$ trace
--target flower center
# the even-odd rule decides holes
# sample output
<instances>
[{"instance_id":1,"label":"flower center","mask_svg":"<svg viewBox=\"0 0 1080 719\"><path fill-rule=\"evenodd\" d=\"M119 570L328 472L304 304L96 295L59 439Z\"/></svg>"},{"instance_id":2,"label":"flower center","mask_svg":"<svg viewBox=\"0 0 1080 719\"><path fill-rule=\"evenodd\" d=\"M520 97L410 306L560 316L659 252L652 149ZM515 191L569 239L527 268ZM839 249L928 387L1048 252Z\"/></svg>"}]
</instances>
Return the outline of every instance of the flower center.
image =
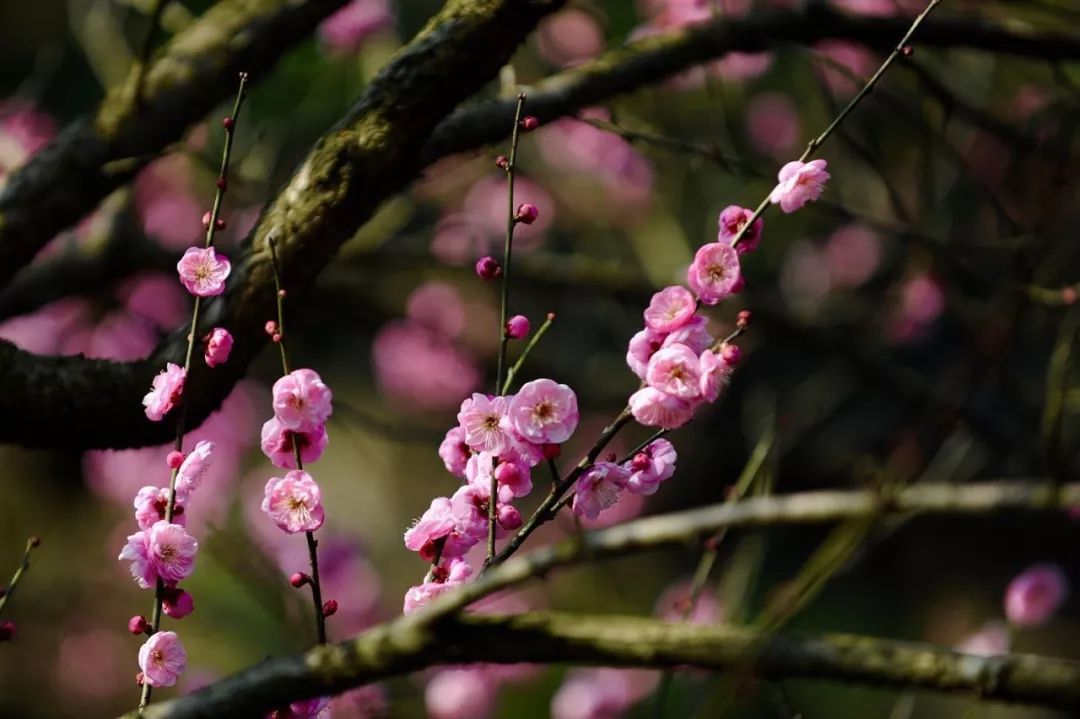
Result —
<instances>
[{"instance_id":1,"label":"flower center","mask_svg":"<svg viewBox=\"0 0 1080 719\"><path fill-rule=\"evenodd\" d=\"M482 423L485 430L489 431L494 431L498 430L500 422L500 416L497 414L490 414L485 416Z\"/></svg>"},{"instance_id":2,"label":"flower center","mask_svg":"<svg viewBox=\"0 0 1080 719\"><path fill-rule=\"evenodd\" d=\"M291 497L288 501L289 509L294 512L307 512L307 506L305 500L295 497Z\"/></svg>"},{"instance_id":3,"label":"flower center","mask_svg":"<svg viewBox=\"0 0 1080 719\"><path fill-rule=\"evenodd\" d=\"M551 400L545 399L538 403L534 408L533 415L536 420L542 423L546 423L554 420L556 407Z\"/></svg>"},{"instance_id":4,"label":"flower center","mask_svg":"<svg viewBox=\"0 0 1080 719\"><path fill-rule=\"evenodd\" d=\"M707 268L707 272L708 276L712 281L717 282L726 278L726 270L724 266L719 264L710 264Z\"/></svg>"}]
</instances>

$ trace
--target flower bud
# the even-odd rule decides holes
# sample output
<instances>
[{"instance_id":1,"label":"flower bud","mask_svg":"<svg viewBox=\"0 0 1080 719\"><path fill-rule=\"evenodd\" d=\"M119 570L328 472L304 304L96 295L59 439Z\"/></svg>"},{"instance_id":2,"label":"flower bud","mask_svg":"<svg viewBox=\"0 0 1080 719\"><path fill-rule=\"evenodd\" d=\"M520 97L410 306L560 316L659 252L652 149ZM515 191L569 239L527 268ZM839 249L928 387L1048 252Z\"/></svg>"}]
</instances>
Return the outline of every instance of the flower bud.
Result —
<instances>
[{"instance_id":1,"label":"flower bud","mask_svg":"<svg viewBox=\"0 0 1080 719\"><path fill-rule=\"evenodd\" d=\"M909 57L913 56L914 52L914 48L910 45L904 45L901 50L901 54L905 57Z\"/></svg>"},{"instance_id":2,"label":"flower bud","mask_svg":"<svg viewBox=\"0 0 1080 719\"><path fill-rule=\"evenodd\" d=\"M324 617L329 617L336 613L338 609L338 603L335 599L331 599L326 601L323 605L322 611Z\"/></svg>"},{"instance_id":3,"label":"flower bud","mask_svg":"<svg viewBox=\"0 0 1080 719\"><path fill-rule=\"evenodd\" d=\"M310 576L302 572L294 572L289 579L289 583L295 588L300 588L309 583L311 580Z\"/></svg>"},{"instance_id":4,"label":"flower bud","mask_svg":"<svg viewBox=\"0 0 1080 719\"><path fill-rule=\"evenodd\" d=\"M146 618L141 615L135 615L130 618L128 624L128 631L134 635L140 635L146 632L148 625Z\"/></svg>"},{"instance_id":5,"label":"flower bud","mask_svg":"<svg viewBox=\"0 0 1080 719\"><path fill-rule=\"evenodd\" d=\"M29 540L29 546L32 548L38 548L41 544L41 539L36 536L32 536Z\"/></svg>"},{"instance_id":6,"label":"flower bud","mask_svg":"<svg viewBox=\"0 0 1080 719\"><path fill-rule=\"evenodd\" d=\"M514 506L507 504L503 504L498 507L497 515L497 521L502 528L512 531L518 528L523 524L520 512Z\"/></svg>"},{"instance_id":7,"label":"flower bud","mask_svg":"<svg viewBox=\"0 0 1080 719\"><path fill-rule=\"evenodd\" d=\"M12 621L0 622L0 642L13 640L17 631L15 625Z\"/></svg>"},{"instance_id":8,"label":"flower bud","mask_svg":"<svg viewBox=\"0 0 1080 719\"><path fill-rule=\"evenodd\" d=\"M163 599L162 609L169 616L175 619L180 619L190 614L194 611L194 603L190 594L181 589L173 587L167 589Z\"/></svg>"},{"instance_id":9,"label":"flower bud","mask_svg":"<svg viewBox=\"0 0 1080 719\"><path fill-rule=\"evenodd\" d=\"M524 117L521 121L521 126L523 130L527 131L531 131L537 128L540 124L538 118L532 115Z\"/></svg>"},{"instance_id":10,"label":"flower bud","mask_svg":"<svg viewBox=\"0 0 1080 719\"><path fill-rule=\"evenodd\" d=\"M494 472L497 482L501 484L514 484L520 477L520 470L515 462L500 462L496 467Z\"/></svg>"},{"instance_id":11,"label":"flower bud","mask_svg":"<svg viewBox=\"0 0 1080 719\"><path fill-rule=\"evenodd\" d=\"M278 326L275 320L268 320L264 326L264 330L267 334L272 336L278 332Z\"/></svg>"},{"instance_id":12,"label":"flower bud","mask_svg":"<svg viewBox=\"0 0 1080 719\"><path fill-rule=\"evenodd\" d=\"M235 119L230 116L223 118L222 123L223 126L226 131L232 131L235 125Z\"/></svg>"},{"instance_id":13,"label":"flower bud","mask_svg":"<svg viewBox=\"0 0 1080 719\"><path fill-rule=\"evenodd\" d=\"M507 170L509 166L509 162L508 158L504 155L499 155L496 159L495 163L498 168L502 170Z\"/></svg>"},{"instance_id":14,"label":"flower bud","mask_svg":"<svg viewBox=\"0 0 1080 719\"><path fill-rule=\"evenodd\" d=\"M742 356L742 351L737 345L731 344L725 344L721 349L720 354L722 358L728 365L733 367L739 364Z\"/></svg>"},{"instance_id":15,"label":"flower bud","mask_svg":"<svg viewBox=\"0 0 1080 719\"><path fill-rule=\"evenodd\" d=\"M747 310L741 310L737 316L737 327L740 329L746 329L750 324L752 317L751 311Z\"/></svg>"},{"instance_id":16,"label":"flower bud","mask_svg":"<svg viewBox=\"0 0 1080 719\"><path fill-rule=\"evenodd\" d=\"M170 469L178 469L182 464L185 458L182 452L173 450L166 457L167 464Z\"/></svg>"},{"instance_id":17,"label":"flower bud","mask_svg":"<svg viewBox=\"0 0 1080 719\"><path fill-rule=\"evenodd\" d=\"M490 280L500 277L502 273L502 269L500 264L494 257L488 256L484 256L479 259L475 266L476 273L481 279Z\"/></svg>"},{"instance_id":18,"label":"flower bud","mask_svg":"<svg viewBox=\"0 0 1080 719\"><path fill-rule=\"evenodd\" d=\"M137 686L142 686L144 682L144 673L140 671L135 674L135 681Z\"/></svg>"},{"instance_id":19,"label":"flower bud","mask_svg":"<svg viewBox=\"0 0 1080 719\"><path fill-rule=\"evenodd\" d=\"M534 205L530 203L522 203L518 208L514 217L515 221L530 225L538 218L539 214L538 208Z\"/></svg>"},{"instance_id":20,"label":"flower bud","mask_svg":"<svg viewBox=\"0 0 1080 719\"><path fill-rule=\"evenodd\" d=\"M520 339L525 337L529 334L530 328L529 320L524 315L515 315L508 320L505 328L507 336L511 339Z\"/></svg>"}]
</instances>

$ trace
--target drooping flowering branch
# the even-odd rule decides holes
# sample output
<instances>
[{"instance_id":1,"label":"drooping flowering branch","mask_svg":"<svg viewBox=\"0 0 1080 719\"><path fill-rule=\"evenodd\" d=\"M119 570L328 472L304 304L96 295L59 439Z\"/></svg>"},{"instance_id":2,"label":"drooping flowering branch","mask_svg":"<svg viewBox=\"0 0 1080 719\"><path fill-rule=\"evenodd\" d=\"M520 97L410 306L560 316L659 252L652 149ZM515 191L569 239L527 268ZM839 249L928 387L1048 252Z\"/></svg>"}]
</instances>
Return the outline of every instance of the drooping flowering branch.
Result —
<instances>
[{"instance_id":1,"label":"drooping flowering branch","mask_svg":"<svg viewBox=\"0 0 1080 719\"><path fill-rule=\"evenodd\" d=\"M31 552L40 545L40 538L32 537L27 540L22 559L10 581L5 587L0 587L0 613L1 615L9 599L13 595L25 572L29 569ZM12 640L15 636L16 628L14 623L8 620L0 622L0 642Z\"/></svg>"},{"instance_id":2,"label":"drooping flowering branch","mask_svg":"<svg viewBox=\"0 0 1080 719\"><path fill-rule=\"evenodd\" d=\"M183 452L186 431L184 389L191 370L199 327L203 299L222 294L232 267L228 259L214 248L215 233L226 226L220 214L226 188L236 120L246 96L247 73L241 73L232 113L224 119L225 141L213 207L202 218L206 233L203 245L189 248L176 266L180 281L195 298L187 339L187 347L183 368L171 363L154 379L153 388L143 399L147 419L159 421L175 408L177 412L175 444L165 461L172 471L167 489L150 485L140 489L134 500L135 518L141 530L130 536L118 559L128 562L135 582L142 588L154 587L155 599L149 623L141 614L130 618L128 628L134 635L150 635L139 652L140 710L148 704L154 686L172 686L186 666L186 652L176 633L160 631L163 612L178 620L194 611L193 598L177 585L192 573L199 543L186 531L185 506L210 465L214 448L213 442L200 441L186 457ZM204 362L211 368L227 361L234 340L228 330L217 326L205 338Z\"/></svg>"}]
</instances>

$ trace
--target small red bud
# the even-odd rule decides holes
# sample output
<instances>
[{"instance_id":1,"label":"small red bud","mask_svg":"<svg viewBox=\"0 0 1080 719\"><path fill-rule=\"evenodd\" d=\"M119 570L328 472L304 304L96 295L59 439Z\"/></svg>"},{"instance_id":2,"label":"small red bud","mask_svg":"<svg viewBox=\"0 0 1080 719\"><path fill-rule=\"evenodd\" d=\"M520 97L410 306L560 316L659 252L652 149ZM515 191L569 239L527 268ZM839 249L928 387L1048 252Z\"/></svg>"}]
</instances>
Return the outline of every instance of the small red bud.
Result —
<instances>
[{"instance_id":1,"label":"small red bud","mask_svg":"<svg viewBox=\"0 0 1080 719\"><path fill-rule=\"evenodd\" d=\"M278 331L278 326L275 320L268 320L264 326L264 331L269 335L275 335Z\"/></svg>"},{"instance_id":2,"label":"small red bud","mask_svg":"<svg viewBox=\"0 0 1080 719\"><path fill-rule=\"evenodd\" d=\"M1077 288L1070 286L1062 288L1061 293L1062 299L1065 304L1070 306L1076 303L1078 297Z\"/></svg>"},{"instance_id":3,"label":"small red bud","mask_svg":"<svg viewBox=\"0 0 1080 719\"><path fill-rule=\"evenodd\" d=\"M209 229L211 220L211 212L207 210L204 214L202 218L202 225L204 229Z\"/></svg>"},{"instance_id":4,"label":"small red bud","mask_svg":"<svg viewBox=\"0 0 1080 719\"><path fill-rule=\"evenodd\" d=\"M737 316L737 327L740 329L746 329L750 324L752 317L751 311L747 310L741 310Z\"/></svg>"},{"instance_id":5,"label":"small red bud","mask_svg":"<svg viewBox=\"0 0 1080 719\"><path fill-rule=\"evenodd\" d=\"M183 453L175 450L168 453L166 458L167 466L171 469L179 469L185 458Z\"/></svg>"},{"instance_id":6,"label":"small red bud","mask_svg":"<svg viewBox=\"0 0 1080 719\"><path fill-rule=\"evenodd\" d=\"M556 316L557 315L553 312L549 312L546 316L546 320L549 322L553 322L555 320Z\"/></svg>"},{"instance_id":7,"label":"small red bud","mask_svg":"<svg viewBox=\"0 0 1080 719\"><path fill-rule=\"evenodd\" d=\"M725 344L721 349L720 353L721 357L728 365L733 367L739 364L742 356L742 351L737 345L731 344Z\"/></svg>"},{"instance_id":8,"label":"small red bud","mask_svg":"<svg viewBox=\"0 0 1080 719\"><path fill-rule=\"evenodd\" d=\"M282 299L286 298L287 294L285 289L280 289L277 294L279 298L283 298Z\"/></svg>"},{"instance_id":9,"label":"small red bud","mask_svg":"<svg viewBox=\"0 0 1080 719\"><path fill-rule=\"evenodd\" d=\"M613 463L617 461L617 455L613 452L609 452L605 457L605 461Z\"/></svg>"},{"instance_id":10,"label":"small red bud","mask_svg":"<svg viewBox=\"0 0 1080 719\"><path fill-rule=\"evenodd\" d=\"M140 635L144 633L148 626L146 618L141 615L135 615L130 618L128 622L128 631L134 635Z\"/></svg>"},{"instance_id":11,"label":"small red bud","mask_svg":"<svg viewBox=\"0 0 1080 719\"><path fill-rule=\"evenodd\" d=\"M475 266L476 273L481 279L488 280L496 279L502 275L502 269L500 264L494 257L488 256L484 256L479 259Z\"/></svg>"},{"instance_id":12,"label":"small red bud","mask_svg":"<svg viewBox=\"0 0 1080 719\"><path fill-rule=\"evenodd\" d=\"M41 544L41 539L36 536L32 536L29 540L29 546L32 548L38 548Z\"/></svg>"},{"instance_id":13,"label":"small red bud","mask_svg":"<svg viewBox=\"0 0 1080 719\"><path fill-rule=\"evenodd\" d=\"M0 642L13 640L15 638L16 630L15 624L11 621L0 622Z\"/></svg>"},{"instance_id":14,"label":"small red bud","mask_svg":"<svg viewBox=\"0 0 1080 719\"><path fill-rule=\"evenodd\" d=\"M530 324L528 319L522 315L515 315L508 320L505 329L507 336L511 339L520 339L528 336L530 329Z\"/></svg>"},{"instance_id":15,"label":"small red bud","mask_svg":"<svg viewBox=\"0 0 1080 719\"><path fill-rule=\"evenodd\" d=\"M538 208L534 205L530 203L522 203L518 208L514 216L515 221L530 225L538 218L539 214Z\"/></svg>"},{"instance_id":16,"label":"small red bud","mask_svg":"<svg viewBox=\"0 0 1080 719\"><path fill-rule=\"evenodd\" d=\"M280 333L276 332L271 336L271 339L273 343L278 344L282 341L282 336Z\"/></svg>"},{"instance_id":17,"label":"small red bud","mask_svg":"<svg viewBox=\"0 0 1080 719\"><path fill-rule=\"evenodd\" d=\"M560 456L561 452L561 445L550 443L543 445L542 449L544 458L550 460L554 459Z\"/></svg>"},{"instance_id":18,"label":"small red bud","mask_svg":"<svg viewBox=\"0 0 1080 719\"><path fill-rule=\"evenodd\" d=\"M216 187L223 192L227 190L228 182L227 184L227 179L223 177L219 177L216 181Z\"/></svg>"},{"instance_id":19,"label":"small red bud","mask_svg":"<svg viewBox=\"0 0 1080 719\"><path fill-rule=\"evenodd\" d=\"M538 118L532 115L524 117L521 121L521 126L523 130L527 131L531 131L537 128L540 124Z\"/></svg>"},{"instance_id":20,"label":"small red bud","mask_svg":"<svg viewBox=\"0 0 1080 719\"><path fill-rule=\"evenodd\" d=\"M226 227L226 221L222 218L219 217L215 222L215 226L216 230L224 230Z\"/></svg>"},{"instance_id":21,"label":"small red bud","mask_svg":"<svg viewBox=\"0 0 1080 719\"><path fill-rule=\"evenodd\" d=\"M498 507L498 524L504 529L510 531L518 529L522 524L522 518L519 510L509 504L503 504Z\"/></svg>"},{"instance_id":22,"label":"small red bud","mask_svg":"<svg viewBox=\"0 0 1080 719\"><path fill-rule=\"evenodd\" d=\"M338 603L335 599L331 599L326 601L323 605L322 611L324 617L329 617L333 615L337 612L338 608Z\"/></svg>"},{"instance_id":23,"label":"small red bud","mask_svg":"<svg viewBox=\"0 0 1080 719\"><path fill-rule=\"evenodd\" d=\"M914 52L914 48L910 45L904 45L901 50L901 54L905 57L909 57L913 56Z\"/></svg>"},{"instance_id":24,"label":"small red bud","mask_svg":"<svg viewBox=\"0 0 1080 719\"><path fill-rule=\"evenodd\" d=\"M509 166L509 159L504 155L500 155L496 158L495 163L498 168L503 170L507 170Z\"/></svg>"},{"instance_id":25,"label":"small red bud","mask_svg":"<svg viewBox=\"0 0 1080 719\"><path fill-rule=\"evenodd\" d=\"M222 123L225 130L231 132L235 125L235 120L232 116L223 118Z\"/></svg>"},{"instance_id":26,"label":"small red bud","mask_svg":"<svg viewBox=\"0 0 1080 719\"><path fill-rule=\"evenodd\" d=\"M135 681L138 686L142 686L144 682L144 675L141 671L136 673L135 677Z\"/></svg>"},{"instance_id":27,"label":"small red bud","mask_svg":"<svg viewBox=\"0 0 1080 719\"><path fill-rule=\"evenodd\" d=\"M295 572L290 576L289 583L295 588L300 588L309 583L311 580L310 576L302 572Z\"/></svg>"}]
</instances>

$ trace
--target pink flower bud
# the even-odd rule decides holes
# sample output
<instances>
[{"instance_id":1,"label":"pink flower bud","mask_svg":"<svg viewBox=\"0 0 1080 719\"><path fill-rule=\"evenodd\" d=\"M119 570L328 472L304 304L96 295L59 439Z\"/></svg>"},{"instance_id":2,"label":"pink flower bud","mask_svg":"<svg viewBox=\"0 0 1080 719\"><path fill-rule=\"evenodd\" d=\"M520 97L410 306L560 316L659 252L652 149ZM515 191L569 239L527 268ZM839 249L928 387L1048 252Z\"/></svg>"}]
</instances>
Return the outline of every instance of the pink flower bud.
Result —
<instances>
[{"instance_id":1,"label":"pink flower bud","mask_svg":"<svg viewBox=\"0 0 1080 719\"><path fill-rule=\"evenodd\" d=\"M216 326L206 338L206 347L204 355L204 360L209 367L214 367L223 364L227 361L233 346L233 337L226 329Z\"/></svg>"},{"instance_id":2,"label":"pink flower bud","mask_svg":"<svg viewBox=\"0 0 1080 719\"><path fill-rule=\"evenodd\" d=\"M275 320L268 320L264 326L264 330L267 335L272 335L278 332L278 326Z\"/></svg>"},{"instance_id":3,"label":"pink flower bud","mask_svg":"<svg viewBox=\"0 0 1080 719\"><path fill-rule=\"evenodd\" d=\"M142 635L146 630L148 625L145 617L141 615L135 615L130 618L128 624L128 631L134 635Z\"/></svg>"},{"instance_id":4,"label":"pink flower bud","mask_svg":"<svg viewBox=\"0 0 1080 719\"><path fill-rule=\"evenodd\" d=\"M287 293L285 289L279 289L277 293L278 297L283 299L287 297Z\"/></svg>"},{"instance_id":5,"label":"pink flower bud","mask_svg":"<svg viewBox=\"0 0 1080 719\"><path fill-rule=\"evenodd\" d=\"M167 464L170 469L178 469L182 464L185 458L183 453L175 450L169 453L166 458Z\"/></svg>"},{"instance_id":6,"label":"pink flower bud","mask_svg":"<svg viewBox=\"0 0 1080 719\"><path fill-rule=\"evenodd\" d=\"M529 320L524 315L515 315L508 320L506 327L506 333L509 338L514 339L520 339L525 337L529 334L530 328Z\"/></svg>"},{"instance_id":7,"label":"pink flower bud","mask_svg":"<svg viewBox=\"0 0 1080 719\"><path fill-rule=\"evenodd\" d=\"M496 159L495 163L498 168L505 171L509 166L509 162L508 158L504 155L499 155Z\"/></svg>"},{"instance_id":8,"label":"pink flower bud","mask_svg":"<svg viewBox=\"0 0 1080 719\"><path fill-rule=\"evenodd\" d=\"M13 640L16 633L16 628L14 623L10 621L5 621L0 624L0 642Z\"/></svg>"},{"instance_id":9,"label":"pink flower bud","mask_svg":"<svg viewBox=\"0 0 1080 719\"><path fill-rule=\"evenodd\" d=\"M521 472L516 462L511 461L506 462L500 462L495 469L495 476L498 483L505 485L515 485L520 478Z\"/></svg>"},{"instance_id":10,"label":"pink flower bud","mask_svg":"<svg viewBox=\"0 0 1080 719\"><path fill-rule=\"evenodd\" d=\"M227 179L223 177L219 177L216 181L216 187L223 192L227 190Z\"/></svg>"},{"instance_id":11,"label":"pink flower bud","mask_svg":"<svg viewBox=\"0 0 1080 719\"><path fill-rule=\"evenodd\" d=\"M476 273L481 279L490 280L500 277L502 273L502 269L500 264L494 257L488 256L484 256L479 259L475 266Z\"/></svg>"},{"instance_id":12,"label":"pink flower bud","mask_svg":"<svg viewBox=\"0 0 1080 719\"><path fill-rule=\"evenodd\" d=\"M721 349L720 354L722 358L729 366L734 367L740 362L742 355L742 351L737 345L731 344L725 344Z\"/></svg>"},{"instance_id":13,"label":"pink flower bud","mask_svg":"<svg viewBox=\"0 0 1080 719\"><path fill-rule=\"evenodd\" d=\"M503 504L498 507L498 515L497 520L500 526L507 530L514 530L518 528L523 524L520 512L514 506L507 504Z\"/></svg>"},{"instance_id":14,"label":"pink flower bud","mask_svg":"<svg viewBox=\"0 0 1080 719\"><path fill-rule=\"evenodd\" d=\"M289 583L295 588L300 588L309 583L311 580L310 576L302 572L295 572L290 576Z\"/></svg>"},{"instance_id":15,"label":"pink flower bud","mask_svg":"<svg viewBox=\"0 0 1080 719\"><path fill-rule=\"evenodd\" d=\"M539 214L538 208L534 205L530 203L522 203L518 208L515 215L515 220L524 224L530 225L538 218Z\"/></svg>"},{"instance_id":16,"label":"pink flower bud","mask_svg":"<svg viewBox=\"0 0 1080 719\"><path fill-rule=\"evenodd\" d=\"M523 130L527 131L531 131L537 128L540 124L538 118L532 115L524 117L521 121L521 126Z\"/></svg>"},{"instance_id":17,"label":"pink flower bud","mask_svg":"<svg viewBox=\"0 0 1080 719\"><path fill-rule=\"evenodd\" d=\"M909 57L913 56L914 52L914 48L910 45L904 45L901 50L901 54L905 57Z\"/></svg>"},{"instance_id":18,"label":"pink flower bud","mask_svg":"<svg viewBox=\"0 0 1080 719\"><path fill-rule=\"evenodd\" d=\"M330 599L325 602L322 609L324 617L329 617L333 615L337 612L338 608L338 603L335 599Z\"/></svg>"},{"instance_id":19,"label":"pink flower bud","mask_svg":"<svg viewBox=\"0 0 1080 719\"><path fill-rule=\"evenodd\" d=\"M276 344L279 344L282 340L282 335L279 333L274 333L271 337L272 342Z\"/></svg>"},{"instance_id":20,"label":"pink flower bud","mask_svg":"<svg viewBox=\"0 0 1080 719\"><path fill-rule=\"evenodd\" d=\"M144 673L140 671L136 673L135 677L135 681L136 685L141 686L144 684Z\"/></svg>"},{"instance_id":21,"label":"pink flower bud","mask_svg":"<svg viewBox=\"0 0 1080 719\"><path fill-rule=\"evenodd\" d=\"M1068 595L1068 582L1062 569L1056 564L1044 563L1032 566L1013 579L1006 591L1004 601L1006 616L1011 623L1020 627L1031 627L1043 624L1056 612L1065 601Z\"/></svg>"},{"instance_id":22,"label":"pink flower bud","mask_svg":"<svg viewBox=\"0 0 1080 719\"><path fill-rule=\"evenodd\" d=\"M640 452L635 454L632 460L631 465L632 470L638 472L644 471L650 467L651 463L650 457L645 452Z\"/></svg>"},{"instance_id":23,"label":"pink flower bud","mask_svg":"<svg viewBox=\"0 0 1080 719\"><path fill-rule=\"evenodd\" d=\"M232 131L235 125L235 120L232 116L223 118L222 123L223 126L226 131Z\"/></svg>"},{"instance_id":24,"label":"pink flower bud","mask_svg":"<svg viewBox=\"0 0 1080 719\"><path fill-rule=\"evenodd\" d=\"M202 224L204 229L209 229L211 219L212 215L210 211L207 211L202 218ZM221 230L225 228L226 224L225 220L219 217L215 223L215 227L217 230Z\"/></svg>"},{"instance_id":25,"label":"pink flower bud","mask_svg":"<svg viewBox=\"0 0 1080 719\"><path fill-rule=\"evenodd\" d=\"M163 598L162 610L169 616L175 619L180 619L192 613L195 609L193 600L190 594L181 589L173 587L174 588L167 588Z\"/></svg>"},{"instance_id":26,"label":"pink flower bud","mask_svg":"<svg viewBox=\"0 0 1080 719\"><path fill-rule=\"evenodd\" d=\"M1071 286L1066 286L1061 291L1062 300L1065 305L1072 305L1076 303L1078 296L1076 288Z\"/></svg>"},{"instance_id":27,"label":"pink flower bud","mask_svg":"<svg viewBox=\"0 0 1080 719\"><path fill-rule=\"evenodd\" d=\"M743 310L738 313L737 320L737 327L740 329L746 329L750 324L752 317L752 313L748 310Z\"/></svg>"}]
</instances>

